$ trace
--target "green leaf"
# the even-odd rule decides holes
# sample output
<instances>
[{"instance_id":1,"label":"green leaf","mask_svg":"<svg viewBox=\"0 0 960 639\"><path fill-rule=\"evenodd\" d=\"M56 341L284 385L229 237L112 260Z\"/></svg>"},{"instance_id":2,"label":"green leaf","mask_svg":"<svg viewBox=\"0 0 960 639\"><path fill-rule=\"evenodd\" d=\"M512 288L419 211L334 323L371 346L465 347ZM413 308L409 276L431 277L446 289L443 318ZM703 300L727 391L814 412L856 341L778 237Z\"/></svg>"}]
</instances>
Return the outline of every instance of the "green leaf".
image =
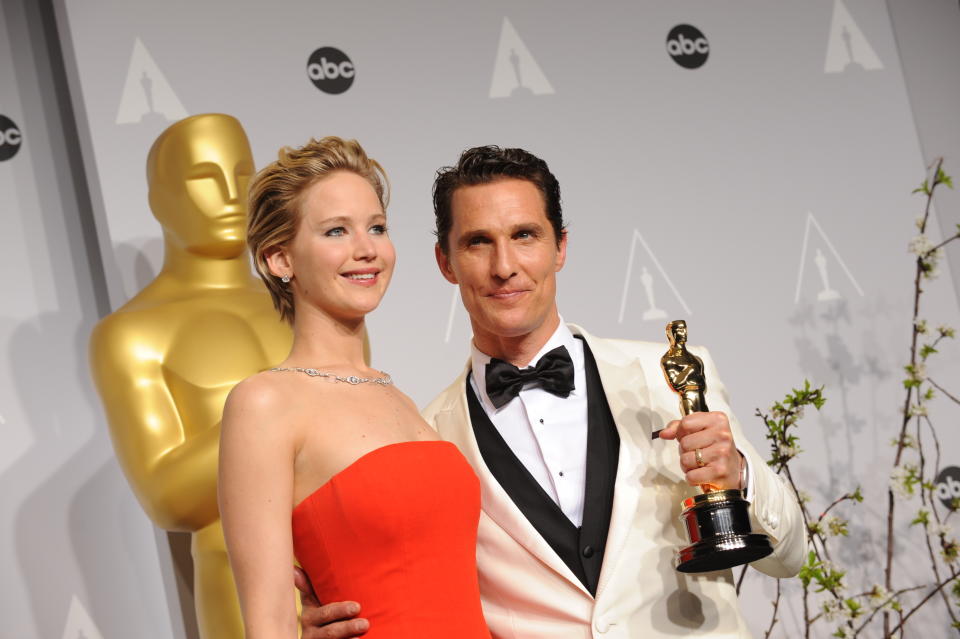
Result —
<instances>
[{"instance_id":1,"label":"green leaf","mask_svg":"<svg viewBox=\"0 0 960 639\"><path fill-rule=\"evenodd\" d=\"M926 359L930 355L938 352L933 346L928 344L924 344L920 350L920 354L921 358Z\"/></svg>"},{"instance_id":2,"label":"green leaf","mask_svg":"<svg viewBox=\"0 0 960 639\"><path fill-rule=\"evenodd\" d=\"M942 166L938 168L937 173L935 177L935 184L945 184L949 188L953 189L952 178L943 171Z\"/></svg>"}]
</instances>

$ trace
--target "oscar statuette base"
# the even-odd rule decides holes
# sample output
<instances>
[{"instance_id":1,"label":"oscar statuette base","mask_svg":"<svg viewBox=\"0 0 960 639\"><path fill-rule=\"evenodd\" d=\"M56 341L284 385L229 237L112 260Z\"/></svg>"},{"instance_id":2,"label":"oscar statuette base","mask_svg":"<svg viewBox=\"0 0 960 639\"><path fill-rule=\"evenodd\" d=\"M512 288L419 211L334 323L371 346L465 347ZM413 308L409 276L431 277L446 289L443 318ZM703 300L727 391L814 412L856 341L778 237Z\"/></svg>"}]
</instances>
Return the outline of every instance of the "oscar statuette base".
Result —
<instances>
[{"instance_id":1,"label":"oscar statuette base","mask_svg":"<svg viewBox=\"0 0 960 639\"><path fill-rule=\"evenodd\" d=\"M691 544L678 550L676 560L676 570L686 573L697 573L721 570L752 562L767 556L774 551L766 534L752 532L749 517L749 502L744 499L740 490L717 490L690 497L682 503L683 511L680 517L684 524Z\"/></svg>"}]
</instances>

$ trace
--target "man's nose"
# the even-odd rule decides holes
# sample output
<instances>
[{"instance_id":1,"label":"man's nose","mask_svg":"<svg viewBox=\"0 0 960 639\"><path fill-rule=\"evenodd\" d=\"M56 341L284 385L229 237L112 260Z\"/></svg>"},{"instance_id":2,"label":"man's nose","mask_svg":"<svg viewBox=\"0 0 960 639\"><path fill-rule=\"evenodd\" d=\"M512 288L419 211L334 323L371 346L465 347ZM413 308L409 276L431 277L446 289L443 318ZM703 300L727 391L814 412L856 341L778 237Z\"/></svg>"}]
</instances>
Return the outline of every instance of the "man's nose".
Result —
<instances>
[{"instance_id":1,"label":"man's nose","mask_svg":"<svg viewBox=\"0 0 960 639\"><path fill-rule=\"evenodd\" d=\"M517 274L516 256L512 247L507 242L501 242L494 245L494 249L492 257L491 271L493 276L501 280L506 280Z\"/></svg>"}]
</instances>

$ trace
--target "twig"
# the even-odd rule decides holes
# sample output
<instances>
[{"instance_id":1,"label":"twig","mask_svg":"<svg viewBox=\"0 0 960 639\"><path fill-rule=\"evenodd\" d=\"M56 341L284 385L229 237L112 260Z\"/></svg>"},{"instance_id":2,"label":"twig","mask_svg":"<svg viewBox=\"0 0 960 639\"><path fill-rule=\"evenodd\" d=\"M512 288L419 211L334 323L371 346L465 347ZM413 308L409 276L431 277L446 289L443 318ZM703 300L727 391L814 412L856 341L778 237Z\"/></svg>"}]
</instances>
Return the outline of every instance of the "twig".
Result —
<instances>
[{"instance_id":1,"label":"twig","mask_svg":"<svg viewBox=\"0 0 960 639\"><path fill-rule=\"evenodd\" d=\"M911 327L910 365L915 367L917 360L917 345L919 333L917 323L919 315L920 298L922 293L921 278L925 271L923 257L917 256L914 283L914 300ZM888 490L888 510L886 532L886 558L884 574L884 586L888 591L892 591L892 576L894 541L893 529L894 525L895 497L891 486ZM910 419L910 404L914 387L907 386L903 409L903 420L897 440L897 447L893 467L899 467L904 447L904 439ZM925 189L927 197L922 220L920 224L920 232L924 233L929 219L934 193L939 182L943 160L939 157L933 170L933 178L929 187ZM889 614L885 612L883 616L884 638L893 636L889 630L890 620ZM902 627L904 618L897 627Z\"/></svg>"},{"instance_id":2,"label":"twig","mask_svg":"<svg viewBox=\"0 0 960 639\"><path fill-rule=\"evenodd\" d=\"M953 395L938 384L933 380L927 376L926 381L927 381L938 390L950 399L956 403L960 405L960 399Z\"/></svg>"},{"instance_id":3,"label":"twig","mask_svg":"<svg viewBox=\"0 0 960 639\"><path fill-rule=\"evenodd\" d=\"M736 584L736 594L739 596L741 589L742 584L746 575L749 564L744 564L742 568L741 572ZM778 589L779 587L779 578L778 580Z\"/></svg>"},{"instance_id":4,"label":"twig","mask_svg":"<svg viewBox=\"0 0 960 639\"><path fill-rule=\"evenodd\" d=\"M904 615L901 611L901 619L899 624L892 629L891 634L901 630L904 624L916 611L945 586L956 578L952 576L943 580L907 613Z\"/></svg>"},{"instance_id":5,"label":"twig","mask_svg":"<svg viewBox=\"0 0 960 639\"><path fill-rule=\"evenodd\" d=\"M776 596L773 605L773 611L769 627L767 629L764 635L764 639L769 639L771 633L778 620L777 615L779 605L781 598L781 579L776 579Z\"/></svg>"},{"instance_id":6,"label":"twig","mask_svg":"<svg viewBox=\"0 0 960 639\"><path fill-rule=\"evenodd\" d=\"M876 615L879 612L889 603L903 594L923 588L925 586L921 585L908 588L901 589L892 594L878 606L876 608L864 621L857 629L854 633L854 637L855 637L866 628ZM870 593L864 593L868 595Z\"/></svg>"}]
</instances>

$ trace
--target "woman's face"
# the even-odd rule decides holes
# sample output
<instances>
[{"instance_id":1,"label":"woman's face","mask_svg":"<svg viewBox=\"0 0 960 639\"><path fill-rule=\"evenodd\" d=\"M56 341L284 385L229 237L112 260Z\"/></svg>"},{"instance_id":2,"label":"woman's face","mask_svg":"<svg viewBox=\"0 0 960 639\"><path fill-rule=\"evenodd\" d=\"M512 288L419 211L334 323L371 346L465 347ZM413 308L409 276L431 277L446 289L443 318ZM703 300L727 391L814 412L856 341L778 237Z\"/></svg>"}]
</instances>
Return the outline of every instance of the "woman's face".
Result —
<instances>
[{"instance_id":1,"label":"woman's face","mask_svg":"<svg viewBox=\"0 0 960 639\"><path fill-rule=\"evenodd\" d=\"M395 250L387 234L386 217L376 193L367 180L350 171L338 171L313 184L302 194L299 213L300 219L295 238L278 253L277 275L290 275L296 315L300 317L315 310L339 320L350 320L362 317L376 308L387 289L395 263Z\"/></svg>"}]
</instances>

